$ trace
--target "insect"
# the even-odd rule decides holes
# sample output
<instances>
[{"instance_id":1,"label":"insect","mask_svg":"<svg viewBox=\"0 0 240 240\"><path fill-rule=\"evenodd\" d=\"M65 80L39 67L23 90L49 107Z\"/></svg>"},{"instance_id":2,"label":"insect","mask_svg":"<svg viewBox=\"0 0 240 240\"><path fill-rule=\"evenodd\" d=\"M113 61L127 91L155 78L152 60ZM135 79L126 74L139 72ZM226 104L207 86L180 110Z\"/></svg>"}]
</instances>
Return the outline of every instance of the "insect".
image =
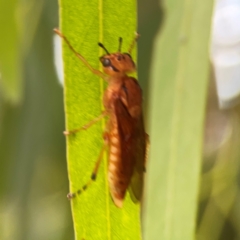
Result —
<instances>
[{"instance_id":1,"label":"insect","mask_svg":"<svg viewBox=\"0 0 240 240\"><path fill-rule=\"evenodd\" d=\"M92 181L96 180L98 170L104 151L108 150L108 178L110 193L115 205L121 209L126 192L128 189L131 197L134 202L140 201L142 196L145 166L147 156L148 144L148 136L145 132L144 127L142 108L142 91L136 79L127 75L136 70L135 64L131 56L131 52L139 35L135 37L127 53L121 53L122 38L119 38L119 47L117 52L110 54L102 43L97 44L107 53L100 57L100 61L103 67L103 72L93 68L89 64L82 55L77 52L72 46L68 40L57 28L53 30L65 41L68 46L93 74L97 75L107 81L108 86L104 93L103 102L105 109L101 114L86 125L80 128L63 132L66 135L70 135L82 130L86 129L106 116L109 118L103 135L104 143L96 163L89 182L76 192L67 194L70 200L75 197L87 188Z\"/></svg>"}]
</instances>

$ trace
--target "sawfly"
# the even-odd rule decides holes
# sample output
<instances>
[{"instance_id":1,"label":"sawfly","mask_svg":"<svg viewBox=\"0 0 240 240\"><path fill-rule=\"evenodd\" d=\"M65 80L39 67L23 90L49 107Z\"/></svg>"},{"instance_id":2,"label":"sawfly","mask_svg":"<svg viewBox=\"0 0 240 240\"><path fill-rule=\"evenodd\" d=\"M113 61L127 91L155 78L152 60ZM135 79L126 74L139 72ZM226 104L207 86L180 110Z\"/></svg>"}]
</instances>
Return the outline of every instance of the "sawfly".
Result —
<instances>
[{"instance_id":1,"label":"sawfly","mask_svg":"<svg viewBox=\"0 0 240 240\"><path fill-rule=\"evenodd\" d=\"M66 43L70 49L92 73L104 79L108 84L103 97L103 103L105 110L96 118L81 128L65 131L64 135L70 135L82 130L86 129L103 118L107 116L108 119L105 130L103 135L104 143L92 173L89 182L76 192L67 194L70 200L75 197L87 188L92 181L96 180L98 169L103 156L104 151L108 151L108 178L110 193L115 205L120 208L122 207L124 198L128 189L131 197L134 202L140 201L142 196L145 167L148 149L148 136L145 132L144 125L142 107L142 91L136 79L126 74L136 71L135 64L131 56L131 52L139 35L137 34L130 46L128 52L124 53L121 52L122 38L119 38L119 47L117 52L113 53L109 52L101 42L97 44L105 51L104 55L100 57L100 61L103 67L103 72L93 68L85 59L82 55L77 52L72 46L69 41L58 29L54 29L55 33L59 35Z\"/></svg>"}]
</instances>

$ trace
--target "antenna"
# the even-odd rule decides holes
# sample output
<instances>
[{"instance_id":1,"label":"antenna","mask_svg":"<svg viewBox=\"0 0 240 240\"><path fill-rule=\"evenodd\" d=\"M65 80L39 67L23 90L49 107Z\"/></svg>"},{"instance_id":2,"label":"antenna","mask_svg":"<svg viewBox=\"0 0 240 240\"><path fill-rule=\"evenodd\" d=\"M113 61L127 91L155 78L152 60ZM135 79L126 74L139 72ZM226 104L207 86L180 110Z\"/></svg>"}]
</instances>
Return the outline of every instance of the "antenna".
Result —
<instances>
[{"instance_id":1,"label":"antenna","mask_svg":"<svg viewBox=\"0 0 240 240\"><path fill-rule=\"evenodd\" d=\"M111 55L110 54L102 43L98 42L100 43L98 43L99 47L103 48L107 54L107 55Z\"/></svg>"},{"instance_id":2,"label":"antenna","mask_svg":"<svg viewBox=\"0 0 240 240\"><path fill-rule=\"evenodd\" d=\"M123 38L122 40L122 37L119 37L119 45L118 52L121 52L122 42Z\"/></svg>"}]
</instances>

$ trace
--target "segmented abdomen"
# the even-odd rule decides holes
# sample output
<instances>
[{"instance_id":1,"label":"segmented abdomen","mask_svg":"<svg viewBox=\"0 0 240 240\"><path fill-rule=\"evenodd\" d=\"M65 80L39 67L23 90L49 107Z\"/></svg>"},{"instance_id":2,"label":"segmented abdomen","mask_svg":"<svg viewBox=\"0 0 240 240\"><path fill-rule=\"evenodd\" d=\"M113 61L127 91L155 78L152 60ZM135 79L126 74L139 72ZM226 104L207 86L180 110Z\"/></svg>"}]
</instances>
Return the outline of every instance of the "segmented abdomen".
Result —
<instances>
[{"instance_id":1,"label":"segmented abdomen","mask_svg":"<svg viewBox=\"0 0 240 240\"><path fill-rule=\"evenodd\" d=\"M126 190L128 186L129 182L129 181L124 174L123 167L121 159L121 154L120 139L117 125L116 121L116 117L115 119L111 119L112 121L111 128L109 134L109 159L108 178L110 191L112 198L117 207L122 207L122 205Z\"/></svg>"}]
</instances>

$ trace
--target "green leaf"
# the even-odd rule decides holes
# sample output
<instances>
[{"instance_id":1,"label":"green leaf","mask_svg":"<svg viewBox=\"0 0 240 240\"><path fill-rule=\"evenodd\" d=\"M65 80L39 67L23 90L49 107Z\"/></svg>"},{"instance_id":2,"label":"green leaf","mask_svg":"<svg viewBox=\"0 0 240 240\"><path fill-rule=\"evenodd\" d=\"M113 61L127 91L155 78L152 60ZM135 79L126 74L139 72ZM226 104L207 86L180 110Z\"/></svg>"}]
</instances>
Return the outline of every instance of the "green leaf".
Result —
<instances>
[{"instance_id":1,"label":"green leaf","mask_svg":"<svg viewBox=\"0 0 240 240\"><path fill-rule=\"evenodd\" d=\"M194 239L198 200L199 182L202 153L203 131L209 72L209 54L208 50L211 19L213 1L190 1L179 1L165 0L166 19L163 26L156 39L152 72L151 112L150 116L151 120L151 149L147 179L147 199L144 223L145 227L144 235L146 239L158 239L167 240L182 239L187 240Z\"/></svg>"},{"instance_id":2,"label":"green leaf","mask_svg":"<svg viewBox=\"0 0 240 240\"><path fill-rule=\"evenodd\" d=\"M68 38L72 45L89 63L94 68L101 69L99 60L99 56L103 55L103 51L98 46L97 42L102 42L110 53L118 50L118 39L121 35L123 39L122 51L127 51L136 31L136 2L131 0L115 1L100 1L75 0L71 1L67 0L60 0L60 7L61 31ZM136 240L141 238L140 227L139 205L133 203L127 195L122 209L118 209L113 203L110 197L107 179L107 155L106 153L100 167L97 179L86 191L71 201L76 240L77 239L84 239L88 240L95 239L132 239ZM105 84L102 79L92 74L63 42L64 75L65 79L64 89L65 99L66 129L70 130L78 128L100 115L103 108L102 100ZM86 131L82 131L74 135L67 138L67 156L70 185L71 192L76 191L89 181L95 163L98 157L103 144L103 140L102 136L105 126L104 121L100 121Z\"/></svg>"}]
</instances>

